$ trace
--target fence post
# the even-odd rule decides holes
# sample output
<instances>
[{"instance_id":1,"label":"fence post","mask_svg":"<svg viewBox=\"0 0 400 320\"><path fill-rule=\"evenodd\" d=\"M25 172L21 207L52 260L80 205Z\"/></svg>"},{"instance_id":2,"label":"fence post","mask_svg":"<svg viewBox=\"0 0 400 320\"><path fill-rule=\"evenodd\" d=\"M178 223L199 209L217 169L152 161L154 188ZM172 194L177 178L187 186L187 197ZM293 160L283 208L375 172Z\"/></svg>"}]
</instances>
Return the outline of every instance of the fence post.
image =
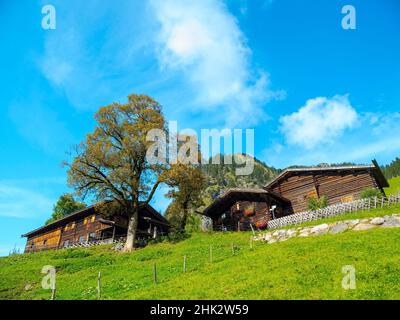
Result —
<instances>
[{"instance_id":1,"label":"fence post","mask_svg":"<svg viewBox=\"0 0 400 320\"><path fill-rule=\"evenodd\" d=\"M156 262L154 262L153 265L153 276L154 284L157 284L157 271Z\"/></svg>"},{"instance_id":2,"label":"fence post","mask_svg":"<svg viewBox=\"0 0 400 320\"><path fill-rule=\"evenodd\" d=\"M376 210L377 206L377 196L375 196L374 199L374 207Z\"/></svg>"},{"instance_id":3,"label":"fence post","mask_svg":"<svg viewBox=\"0 0 400 320\"><path fill-rule=\"evenodd\" d=\"M97 285L98 284L97 288L98 294L98 298L100 301L101 297L101 272L99 272L98 275L98 281Z\"/></svg>"},{"instance_id":4,"label":"fence post","mask_svg":"<svg viewBox=\"0 0 400 320\"><path fill-rule=\"evenodd\" d=\"M56 296L56 286L55 281L52 288L52 293L51 300L55 300Z\"/></svg>"}]
</instances>

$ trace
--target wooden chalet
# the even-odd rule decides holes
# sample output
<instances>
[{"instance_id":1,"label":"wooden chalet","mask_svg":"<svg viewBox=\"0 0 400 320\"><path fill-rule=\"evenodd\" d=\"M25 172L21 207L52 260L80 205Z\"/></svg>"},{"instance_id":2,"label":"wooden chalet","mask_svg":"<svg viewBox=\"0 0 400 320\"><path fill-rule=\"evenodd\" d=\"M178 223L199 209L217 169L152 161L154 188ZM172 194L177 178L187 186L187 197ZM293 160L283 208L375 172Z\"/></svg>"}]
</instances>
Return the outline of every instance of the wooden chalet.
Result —
<instances>
[{"instance_id":1,"label":"wooden chalet","mask_svg":"<svg viewBox=\"0 0 400 320\"><path fill-rule=\"evenodd\" d=\"M51 249L57 249L86 244L97 243L112 243L117 240L125 240L127 232L128 219L124 216L116 214L106 219L96 210L96 206L90 206L44 226L27 233L21 236L27 238L25 252L32 252ZM137 234L137 239L143 239L165 234L169 232L170 225L168 221L150 205L145 205L140 210Z\"/></svg>"},{"instance_id":2,"label":"wooden chalet","mask_svg":"<svg viewBox=\"0 0 400 320\"><path fill-rule=\"evenodd\" d=\"M230 189L217 198L213 203L204 210L203 214L212 219L214 230L248 230L252 228L262 229L266 227L269 220L308 210L308 203L310 198L318 199L325 195L329 205L340 203L350 202L359 199L362 191L368 188L377 188L384 194L383 187L388 187L388 183L375 160L370 165L345 166L331 167L318 167L290 168L285 170L262 189Z\"/></svg>"}]
</instances>

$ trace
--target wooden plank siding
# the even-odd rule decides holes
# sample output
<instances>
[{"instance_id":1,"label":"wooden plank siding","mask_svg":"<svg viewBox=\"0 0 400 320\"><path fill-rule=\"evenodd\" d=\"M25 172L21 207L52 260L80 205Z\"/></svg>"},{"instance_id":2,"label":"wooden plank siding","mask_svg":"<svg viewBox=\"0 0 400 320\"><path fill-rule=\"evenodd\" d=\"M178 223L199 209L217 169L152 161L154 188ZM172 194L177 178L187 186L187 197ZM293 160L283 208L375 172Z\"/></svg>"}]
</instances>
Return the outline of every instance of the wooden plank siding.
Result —
<instances>
[{"instance_id":1,"label":"wooden plank siding","mask_svg":"<svg viewBox=\"0 0 400 320\"><path fill-rule=\"evenodd\" d=\"M317 173L304 172L282 179L272 186L271 190L280 194L291 201L293 212L299 212L308 210L308 202L310 197L314 197L318 198L322 196L326 196L328 200L328 205L359 199L361 192L367 188L377 188L378 186L371 172L367 171L347 172L339 172L331 171L315 174Z\"/></svg>"},{"instance_id":2,"label":"wooden plank siding","mask_svg":"<svg viewBox=\"0 0 400 320\"><path fill-rule=\"evenodd\" d=\"M24 252L32 252L51 249L57 249L78 243L109 239L115 237L125 237L127 232L128 220L125 216L117 215L110 217L105 220L92 206L70 215L53 223L35 230L23 236L28 238ZM166 234L169 230L169 225L167 220L149 206L141 209L139 217L137 233L137 237L150 237L154 236L156 228L156 234Z\"/></svg>"}]
</instances>

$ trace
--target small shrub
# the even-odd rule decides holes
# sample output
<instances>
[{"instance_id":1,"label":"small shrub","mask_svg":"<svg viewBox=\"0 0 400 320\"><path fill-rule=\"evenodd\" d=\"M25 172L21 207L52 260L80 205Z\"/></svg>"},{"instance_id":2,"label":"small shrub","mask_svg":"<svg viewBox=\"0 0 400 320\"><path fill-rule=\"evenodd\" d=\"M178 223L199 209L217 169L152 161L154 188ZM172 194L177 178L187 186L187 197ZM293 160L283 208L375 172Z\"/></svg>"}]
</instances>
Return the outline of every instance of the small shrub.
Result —
<instances>
[{"instance_id":1,"label":"small shrub","mask_svg":"<svg viewBox=\"0 0 400 320\"><path fill-rule=\"evenodd\" d=\"M375 198L373 197L381 198L383 196L380 190L375 188L368 188L366 189L365 189L361 192L360 197L362 199Z\"/></svg>"},{"instance_id":2,"label":"small shrub","mask_svg":"<svg viewBox=\"0 0 400 320\"><path fill-rule=\"evenodd\" d=\"M308 209L311 211L313 211L327 207L328 203L328 200L326 196L321 196L319 199L312 197L308 199Z\"/></svg>"}]
</instances>

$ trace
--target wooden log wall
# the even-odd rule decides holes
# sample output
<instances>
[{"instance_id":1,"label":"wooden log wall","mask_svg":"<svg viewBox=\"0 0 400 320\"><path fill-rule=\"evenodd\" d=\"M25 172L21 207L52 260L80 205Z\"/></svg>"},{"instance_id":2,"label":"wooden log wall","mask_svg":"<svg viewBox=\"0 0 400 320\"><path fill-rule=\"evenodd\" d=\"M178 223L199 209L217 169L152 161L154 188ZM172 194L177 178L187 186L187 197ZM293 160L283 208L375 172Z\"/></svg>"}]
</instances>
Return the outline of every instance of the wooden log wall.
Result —
<instances>
[{"instance_id":1,"label":"wooden log wall","mask_svg":"<svg viewBox=\"0 0 400 320\"><path fill-rule=\"evenodd\" d=\"M317 198L323 196L327 197L329 205L351 201L359 199L361 192L367 188L376 188L377 184L371 173L366 171L352 173L328 172L318 174L302 173L282 180L272 187L272 191L276 192L280 194L291 201L293 212L299 212L308 210L308 202L310 197Z\"/></svg>"},{"instance_id":2,"label":"wooden log wall","mask_svg":"<svg viewBox=\"0 0 400 320\"><path fill-rule=\"evenodd\" d=\"M267 221L272 219L272 215L269 209L270 209L271 205L276 204L277 206L274 213L276 219L284 216L288 213L282 205L278 204L271 200L273 202L269 203L268 201L263 202L245 201L239 201L229 209L222 215L214 220L213 221L213 226L214 230L220 230L225 229L234 231L238 231L238 223L239 223L241 231L251 230L250 223L255 225L258 220L262 219ZM254 214L248 215L245 214L246 209L250 208L254 208Z\"/></svg>"}]
</instances>

